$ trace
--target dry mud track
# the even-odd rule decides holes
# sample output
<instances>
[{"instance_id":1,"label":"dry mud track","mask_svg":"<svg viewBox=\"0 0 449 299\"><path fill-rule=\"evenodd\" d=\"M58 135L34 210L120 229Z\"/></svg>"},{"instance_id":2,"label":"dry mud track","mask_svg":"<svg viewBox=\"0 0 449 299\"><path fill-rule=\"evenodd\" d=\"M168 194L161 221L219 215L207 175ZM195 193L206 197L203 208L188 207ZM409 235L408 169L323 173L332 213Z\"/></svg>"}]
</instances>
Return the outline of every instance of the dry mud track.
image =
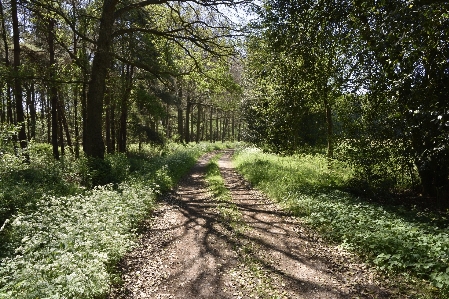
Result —
<instances>
[{"instance_id":1,"label":"dry mud track","mask_svg":"<svg viewBox=\"0 0 449 299\"><path fill-rule=\"evenodd\" d=\"M250 186L233 168L231 161L232 151L225 151L218 163L226 186L231 192L233 203L218 203L211 195L204 180L207 162L217 153L210 153L201 157L191 171L180 183L177 189L163 198L158 208L146 223L138 246L121 261L120 268L124 284L112 290L109 298L327 298L386 298L399 297L381 286L374 272L358 261L356 257L334 246L328 245L294 218L286 214L276 205ZM224 204L233 208L239 219L229 220L220 213Z\"/></svg>"}]
</instances>

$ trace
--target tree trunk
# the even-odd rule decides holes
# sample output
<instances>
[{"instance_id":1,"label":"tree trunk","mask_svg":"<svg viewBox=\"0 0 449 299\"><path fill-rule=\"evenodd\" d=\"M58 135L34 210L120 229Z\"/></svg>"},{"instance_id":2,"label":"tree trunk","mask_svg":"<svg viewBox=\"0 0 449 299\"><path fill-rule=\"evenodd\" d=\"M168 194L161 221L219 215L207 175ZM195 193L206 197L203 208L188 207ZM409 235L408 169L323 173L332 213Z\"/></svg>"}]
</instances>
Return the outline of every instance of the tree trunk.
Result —
<instances>
[{"instance_id":1,"label":"tree trunk","mask_svg":"<svg viewBox=\"0 0 449 299\"><path fill-rule=\"evenodd\" d=\"M333 130L332 113L331 106L328 101L329 100L325 99L324 102L326 116L327 132L327 141L328 145L327 150L327 156L329 160L333 159L334 154L333 153Z\"/></svg>"},{"instance_id":2,"label":"tree trunk","mask_svg":"<svg viewBox=\"0 0 449 299\"><path fill-rule=\"evenodd\" d=\"M201 104L197 104L197 116L196 131L196 135L195 142L198 143L199 143L200 139L201 122L202 110L202 106Z\"/></svg>"},{"instance_id":3,"label":"tree trunk","mask_svg":"<svg viewBox=\"0 0 449 299\"><path fill-rule=\"evenodd\" d=\"M170 108L169 104L167 104L166 111L166 122L165 120L166 124L166 136L168 139L171 138L170 129Z\"/></svg>"},{"instance_id":4,"label":"tree trunk","mask_svg":"<svg viewBox=\"0 0 449 299\"><path fill-rule=\"evenodd\" d=\"M115 20L114 15L115 10L118 0L104 0L100 22L99 34L97 42L97 47L93 61L91 75L87 97L87 115L86 124L84 152L90 157L104 159L105 147L103 140L102 132L103 99L105 91L105 80L112 57L110 50L112 41L113 25Z\"/></svg>"},{"instance_id":5,"label":"tree trunk","mask_svg":"<svg viewBox=\"0 0 449 299\"><path fill-rule=\"evenodd\" d=\"M72 154L73 152L72 145L73 147L72 140L70 134L69 128L66 116L65 117L65 112L63 102L62 104L60 100L58 100L58 114L61 120L63 131L61 131L62 135L64 130L65 131L67 144Z\"/></svg>"},{"instance_id":6,"label":"tree trunk","mask_svg":"<svg viewBox=\"0 0 449 299\"><path fill-rule=\"evenodd\" d=\"M0 0L0 10L2 37L3 42L4 46L4 52L5 58L4 56L5 67L8 69L10 65L9 58L9 48L7 39L7 35L5 23L4 12L2 1ZM13 123L12 103L11 90L11 85L10 80L8 77L6 80L6 120L4 115L5 111L2 111L2 121L7 121L5 122Z\"/></svg>"},{"instance_id":7,"label":"tree trunk","mask_svg":"<svg viewBox=\"0 0 449 299\"><path fill-rule=\"evenodd\" d=\"M74 140L74 146L75 158L79 158L80 149L79 146L79 131L78 110L78 103L79 89L79 85L75 84L73 89L74 107L74 135L75 133ZM78 55L77 34L73 32L73 53L75 56L79 56ZM76 6L73 0L72 4L74 11L76 8ZM86 70L83 71L86 72Z\"/></svg>"},{"instance_id":8,"label":"tree trunk","mask_svg":"<svg viewBox=\"0 0 449 299\"><path fill-rule=\"evenodd\" d=\"M219 133L219 111L216 107L215 111L216 113L216 128L214 136L214 141L215 143L218 139Z\"/></svg>"},{"instance_id":9,"label":"tree trunk","mask_svg":"<svg viewBox=\"0 0 449 299\"><path fill-rule=\"evenodd\" d=\"M235 115L233 111L232 114L232 118L231 131L232 141L235 141Z\"/></svg>"},{"instance_id":10,"label":"tree trunk","mask_svg":"<svg viewBox=\"0 0 449 299\"><path fill-rule=\"evenodd\" d=\"M58 120L58 131L59 129L58 135L59 141L59 145L61 149L61 155L64 156L65 154L65 149L64 142L63 131L62 110L61 112L60 107L58 104L58 114L57 112Z\"/></svg>"},{"instance_id":11,"label":"tree trunk","mask_svg":"<svg viewBox=\"0 0 449 299\"><path fill-rule=\"evenodd\" d=\"M36 121L37 117L36 108L36 92L34 83L31 83L31 88L30 86L31 91L30 106L29 105L30 113L30 137L31 139L35 139L36 135Z\"/></svg>"},{"instance_id":12,"label":"tree trunk","mask_svg":"<svg viewBox=\"0 0 449 299\"><path fill-rule=\"evenodd\" d=\"M184 134L183 127L183 111L181 106L178 106L177 111L178 118L177 116L178 122L178 128L179 142L182 143L183 143L184 138L183 137L183 132Z\"/></svg>"},{"instance_id":13,"label":"tree trunk","mask_svg":"<svg viewBox=\"0 0 449 299\"><path fill-rule=\"evenodd\" d=\"M111 131L111 153L114 153L116 149L116 132L115 113L115 105L114 98L112 98L112 93L111 96L111 108L110 113Z\"/></svg>"},{"instance_id":14,"label":"tree trunk","mask_svg":"<svg viewBox=\"0 0 449 299\"><path fill-rule=\"evenodd\" d=\"M122 97L121 106L120 126L119 137L119 147L118 151L122 153L126 153L127 143L127 128L128 106L129 98L131 93L132 85L133 70L133 66L127 65L126 68L126 72L124 75L125 79L124 84L124 92Z\"/></svg>"},{"instance_id":15,"label":"tree trunk","mask_svg":"<svg viewBox=\"0 0 449 299\"><path fill-rule=\"evenodd\" d=\"M111 135L111 103L110 99L111 95L110 96L111 91L109 89L106 93L105 98L105 127L106 143L107 153L111 153L112 152Z\"/></svg>"},{"instance_id":16,"label":"tree trunk","mask_svg":"<svg viewBox=\"0 0 449 299\"><path fill-rule=\"evenodd\" d=\"M188 143L190 142L190 135L189 130L190 126L189 125L190 119L190 115L191 105L190 100L191 99L187 98L186 116L185 134L185 142Z\"/></svg>"},{"instance_id":17,"label":"tree trunk","mask_svg":"<svg viewBox=\"0 0 449 299\"><path fill-rule=\"evenodd\" d=\"M25 126L24 122L25 120L23 108L22 89L22 84L19 72L20 64L21 66L20 57L20 43L19 28L17 10L17 0L11 0L11 8L13 31L14 55L14 92L16 107L16 123L20 124L20 128L18 136L21 148L24 149L27 147L27 139L25 130Z\"/></svg>"},{"instance_id":18,"label":"tree trunk","mask_svg":"<svg viewBox=\"0 0 449 299\"><path fill-rule=\"evenodd\" d=\"M192 142L193 140L194 135L195 137L194 132L194 105L192 105L191 110L191 114L190 131L190 136Z\"/></svg>"},{"instance_id":19,"label":"tree trunk","mask_svg":"<svg viewBox=\"0 0 449 299\"><path fill-rule=\"evenodd\" d=\"M55 159L59 160L58 139L58 115L57 111L58 105L58 97L56 85L55 80L55 60L54 37L54 29L55 21L51 18L48 23L48 41L50 61L49 60L50 66L50 87L51 109L52 139L52 143L53 155Z\"/></svg>"},{"instance_id":20,"label":"tree trunk","mask_svg":"<svg viewBox=\"0 0 449 299\"><path fill-rule=\"evenodd\" d=\"M213 111L214 109L211 105L210 110L210 115L209 124L210 128L209 130L210 132L209 131L210 137L210 141L212 144L213 140Z\"/></svg>"}]
</instances>

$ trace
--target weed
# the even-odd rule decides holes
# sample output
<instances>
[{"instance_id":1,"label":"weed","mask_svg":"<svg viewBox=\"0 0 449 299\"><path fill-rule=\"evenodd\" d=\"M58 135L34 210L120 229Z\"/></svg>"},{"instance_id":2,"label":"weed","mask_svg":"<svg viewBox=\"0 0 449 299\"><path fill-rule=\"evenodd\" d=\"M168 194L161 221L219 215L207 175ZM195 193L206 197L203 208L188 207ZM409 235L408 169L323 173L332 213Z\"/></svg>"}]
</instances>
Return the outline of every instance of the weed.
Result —
<instances>
[{"instance_id":1,"label":"weed","mask_svg":"<svg viewBox=\"0 0 449 299\"><path fill-rule=\"evenodd\" d=\"M440 296L447 297L449 290L449 228L446 217L416 210L405 211L401 208L387 207L362 201L347 193L339 190L351 177L352 170L335 160L332 168L328 169L324 155L283 157L264 153L254 148L236 151L235 162L239 171L254 185L278 201L294 214L303 218L306 223L321 232L327 238L339 243L344 247L357 251L380 269L390 273L395 272L412 274L416 277L429 280L438 291Z\"/></svg>"}]
</instances>

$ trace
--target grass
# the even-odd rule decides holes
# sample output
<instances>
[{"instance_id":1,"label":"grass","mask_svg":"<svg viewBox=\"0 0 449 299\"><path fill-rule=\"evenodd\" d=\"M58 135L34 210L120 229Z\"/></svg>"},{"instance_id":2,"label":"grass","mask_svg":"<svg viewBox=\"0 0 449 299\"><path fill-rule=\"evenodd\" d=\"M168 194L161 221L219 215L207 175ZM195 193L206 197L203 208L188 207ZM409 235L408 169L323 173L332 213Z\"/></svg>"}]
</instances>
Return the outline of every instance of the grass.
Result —
<instances>
[{"instance_id":1,"label":"grass","mask_svg":"<svg viewBox=\"0 0 449 299\"><path fill-rule=\"evenodd\" d=\"M284 157L263 153L254 147L236 151L235 162L238 169L250 182L276 200L306 223L319 231L328 239L359 253L380 269L388 273L401 273L409 277L412 282L422 287L421 278L429 281L425 290L419 290L422 297L449 298L449 228L446 216L418 210L409 210L399 207L388 207L366 202L340 190L351 177L352 170L335 160L333 167L329 169L325 157L321 155L303 155Z\"/></svg>"},{"instance_id":2,"label":"grass","mask_svg":"<svg viewBox=\"0 0 449 299\"><path fill-rule=\"evenodd\" d=\"M153 209L157 195L173 187L177 181L196 161L201 154L214 148L211 144L170 145L160 149L148 148L138 151L131 148L128 156L122 154L108 155L103 164L108 173L92 173L85 159L74 159L68 156L60 161L54 161L51 157L51 149L45 145L33 145L30 149L30 164L24 164L15 155L3 154L0 168L2 197L0 199L0 208L5 225L4 230L0 232L0 242L3 246L0 261L0 298L102 298L106 296L112 283L118 283L118 276L115 272L115 264L134 244L138 224ZM96 178L110 183L93 187L91 178ZM36 189L33 191L26 190L26 186Z\"/></svg>"},{"instance_id":3,"label":"grass","mask_svg":"<svg viewBox=\"0 0 449 299\"><path fill-rule=\"evenodd\" d=\"M233 201L229 189L226 188L224 180L221 175L219 167L217 162L223 154L218 154L210 160L207 165L205 178L209 188L213 196L214 200L218 202L217 209L223 221L230 225L233 231L233 237L238 245L234 249L238 252L241 263L244 267L240 267L233 270L230 277L241 277L239 283L241 287L246 289L253 295L259 298L277 298L280 296L272 286L272 279L256 257L254 253L258 251L258 245L245 237L244 232L251 228L243 221L242 215L237 206ZM249 286L247 283L257 281Z\"/></svg>"},{"instance_id":4,"label":"grass","mask_svg":"<svg viewBox=\"0 0 449 299\"><path fill-rule=\"evenodd\" d=\"M209 162L206 167L206 172L205 179L211 192L213 196L214 200L218 202L217 209L220 215L224 221L228 222L233 229L237 231L243 229L242 216L237 207L232 200L230 191L226 187L223 179L220 172L217 162L223 154L219 154L212 158Z\"/></svg>"}]
</instances>

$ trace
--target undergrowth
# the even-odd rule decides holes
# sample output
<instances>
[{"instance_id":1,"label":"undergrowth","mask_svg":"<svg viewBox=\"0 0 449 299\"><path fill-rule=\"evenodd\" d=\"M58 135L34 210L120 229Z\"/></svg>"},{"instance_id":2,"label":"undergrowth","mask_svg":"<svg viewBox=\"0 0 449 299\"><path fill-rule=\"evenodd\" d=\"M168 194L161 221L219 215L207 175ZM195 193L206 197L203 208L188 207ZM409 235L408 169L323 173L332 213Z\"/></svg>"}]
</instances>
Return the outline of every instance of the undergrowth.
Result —
<instances>
[{"instance_id":1,"label":"undergrowth","mask_svg":"<svg viewBox=\"0 0 449 299\"><path fill-rule=\"evenodd\" d=\"M351 176L351 170L335 160L330 169L323 155L303 155L284 157L263 153L255 148L237 150L235 157L235 163L239 171L254 185L281 203L294 214L301 217L308 225L318 230L329 239L339 243L344 247L357 251L380 269L390 273L402 273L421 286L420 279L429 280L434 287L428 286L423 290L417 290L424 296L443 298L449 298L449 226L446 216L437 215L426 211L384 206L360 200L349 194L339 190Z\"/></svg>"},{"instance_id":2,"label":"undergrowth","mask_svg":"<svg viewBox=\"0 0 449 299\"><path fill-rule=\"evenodd\" d=\"M0 258L0 298L100 298L105 297L112 283L118 282L118 276L115 272L115 264L134 243L137 225L154 207L155 199L158 194L172 188L178 180L196 161L201 154L216 147L209 144L190 145L170 145L156 150L148 148L136 151L131 148L129 155L120 154L108 155L104 163L108 173L92 173L87 160L83 158L78 159L68 156L56 162L51 157L51 149L45 145L32 145L29 150L31 163L25 164L15 154L1 153L2 162L0 168L0 206L3 228L0 232L0 239L2 254ZM96 177L108 183L94 187L92 179Z\"/></svg>"}]
</instances>

